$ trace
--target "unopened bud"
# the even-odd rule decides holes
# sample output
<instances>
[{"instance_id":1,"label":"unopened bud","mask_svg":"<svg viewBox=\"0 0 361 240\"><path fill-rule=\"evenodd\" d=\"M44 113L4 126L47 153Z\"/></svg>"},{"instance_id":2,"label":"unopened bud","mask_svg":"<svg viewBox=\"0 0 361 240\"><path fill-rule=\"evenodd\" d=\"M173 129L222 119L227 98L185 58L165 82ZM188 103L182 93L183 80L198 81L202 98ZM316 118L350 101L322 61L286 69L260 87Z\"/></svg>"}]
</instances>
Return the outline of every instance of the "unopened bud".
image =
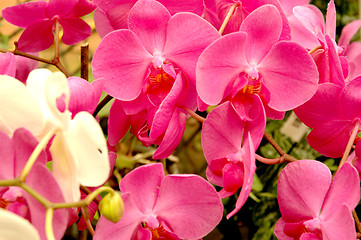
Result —
<instances>
[{"instance_id":1,"label":"unopened bud","mask_svg":"<svg viewBox=\"0 0 361 240\"><path fill-rule=\"evenodd\" d=\"M120 195L121 194L119 194L115 192L111 192L113 193L108 193L101 201L99 205L99 209L102 215L107 219L115 223L119 221L123 215L124 207L123 201Z\"/></svg>"}]
</instances>

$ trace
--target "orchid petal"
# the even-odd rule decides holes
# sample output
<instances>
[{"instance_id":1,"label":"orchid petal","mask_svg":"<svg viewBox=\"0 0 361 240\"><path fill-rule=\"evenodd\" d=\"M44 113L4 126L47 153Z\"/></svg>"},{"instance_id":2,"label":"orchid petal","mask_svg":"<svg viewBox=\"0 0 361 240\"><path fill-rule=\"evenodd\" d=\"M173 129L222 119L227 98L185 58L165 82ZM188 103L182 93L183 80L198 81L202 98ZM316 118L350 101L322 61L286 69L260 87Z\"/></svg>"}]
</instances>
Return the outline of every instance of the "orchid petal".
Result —
<instances>
[{"instance_id":1,"label":"orchid petal","mask_svg":"<svg viewBox=\"0 0 361 240\"><path fill-rule=\"evenodd\" d=\"M342 106L343 114L340 116L343 116L348 119L353 119L360 118L361 116L360 111L361 113L361 101L359 97L359 94L361 90L361 77L357 77L348 84L344 88L340 97L340 105Z\"/></svg>"},{"instance_id":2,"label":"orchid petal","mask_svg":"<svg viewBox=\"0 0 361 240\"><path fill-rule=\"evenodd\" d=\"M329 35L325 35L325 39L328 47L328 54L330 78L329 81L337 84L341 86L344 86L344 80L345 78L343 74L343 71L340 59L336 49L336 45L334 41L334 40L331 39Z\"/></svg>"},{"instance_id":3,"label":"orchid petal","mask_svg":"<svg viewBox=\"0 0 361 240\"><path fill-rule=\"evenodd\" d=\"M196 64L200 55L207 46L221 36L216 29L202 18L194 14L188 13L177 13L176 15L172 16L168 23L167 34L167 38L162 55L168 60L177 65L194 84L195 82L196 76Z\"/></svg>"},{"instance_id":4,"label":"orchid petal","mask_svg":"<svg viewBox=\"0 0 361 240\"><path fill-rule=\"evenodd\" d=\"M37 52L45 50L51 47L54 41L54 36L52 30L54 23L52 20L42 20L35 22L26 27L25 31L23 32L18 41L18 50L26 52Z\"/></svg>"},{"instance_id":5,"label":"orchid petal","mask_svg":"<svg viewBox=\"0 0 361 240\"><path fill-rule=\"evenodd\" d=\"M282 28L282 20L279 12L275 6L271 5L265 5L258 8L250 14L247 17L243 22L239 30L247 33L247 40L246 44L247 46L245 49L248 62L251 64L257 65L265 56L276 42L277 42L280 36Z\"/></svg>"},{"instance_id":6,"label":"orchid petal","mask_svg":"<svg viewBox=\"0 0 361 240\"><path fill-rule=\"evenodd\" d=\"M284 168L280 174L278 182L278 201L282 217L287 222L298 222L305 219L311 219L317 217L320 213L323 202L331 183L331 174L327 166L320 162L312 160L301 160L289 164Z\"/></svg>"},{"instance_id":7,"label":"orchid petal","mask_svg":"<svg viewBox=\"0 0 361 240\"><path fill-rule=\"evenodd\" d=\"M4 132L10 135L14 132L17 128L24 127L28 129L35 135L40 133L43 127L44 123L44 117L40 107L36 100L23 83L9 76L4 75L0 75L0 102L4 103L0 105L0 110L1 114L0 119L0 131ZM28 116L25 119L24 116Z\"/></svg>"},{"instance_id":8,"label":"orchid petal","mask_svg":"<svg viewBox=\"0 0 361 240\"><path fill-rule=\"evenodd\" d=\"M142 44L132 32L128 30L118 30L109 34L104 38L95 52L92 63L93 73L95 79L99 79L104 82L104 91L118 99L127 101L135 99L141 93L143 80L146 76L148 67L152 60L152 56L145 49Z\"/></svg>"},{"instance_id":9,"label":"orchid petal","mask_svg":"<svg viewBox=\"0 0 361 240\"><path fill-rule=\"evenodd\" d=\"M235 214L241 209L248 198L249 195L252 189L254 175L256 170L255 157L255 151L252 140L251 134L248 131L248 137L247 142L246 140L242 149L243 151L243 158L242 160L244 168L244 176L243 185L239 196L236 203L235 209L227 215L227 219L228 219Z\"/></svg>"},{"instance_id":10,"label":"orchid petal","mask_svg":"<svg viewBox=\"0 0 361 240\"><path fill-rule=\"evenodd\" d=\"M294 110L297 116L303 123L312 128L316 128L326 122L338 119L342 116L340 100L340 97L342 89L341 87L335 84L331 83L324 83L320 84L317 91L311 99L304 104Z\"/></svg>"},{"instance_id":11,"label":"orchid petal","mask_svg":"<svg viewBox=\"0 0 361 240\"><path fill-rule=\"evenodd\" d=\"M327 240L339 239L352 240L356 239L356 231L353 217L352 216L352 211L350 207L345 204L341 205L342 206L337 206L337 210L333 210L333 217L327 217L322 219L324 219L321 223L322 239Z\"/></svg>"},{"instance_id":12,"label":"orchid petal","mask_svg":"<svg viewBox=\"0 0 361 240\"><path fill-rule=\"evenodd\" d=\"M165 132L168 127L169 123L171 119L177 103L179 98L184 94L186 85L183 78L182 78L181 74L178 74L171 90L166 97L161 103L158 110L156 112L154 116L154 119L152 123L151 130L149 134L150 137L155 139L157 138Z\"/></svg>"},{"instance_id":13,"label":"orchid petal","mask_svg":"<svg viewBox=\"0 0 361 240\"><path fill-rule=\"evenodd\" d=\"M15 157L15 147L10 137L6 134L2 132L0 132L0 154L1 160L0 177L1 180L6 179L11 179L15 177L16 177L15 172L15 161L14 163Z\"/></svg>"},{"instance_id":14,"label":"orchid petal","mask_svg":"<svg viewBox=\"0 0 361 240\"><path fill-rule=\"evenodd\" d=\"M94 18L94 22L96 30L99 36L102 38L109 33L115 30L111 25L109 20L104 12L102 12L98 7L94 12L93 16Z\"/></svg>"},{"instance_id":15,"label":"orchid petal","mask_svg":"<svg viewBox=\"0 0 361 240\"><path fill-rule=\"evenodd\" d=\"M286 235L283 230L286 222L285 221L282 217L277 221L277 223L275 225L274 229L274 233L278 239L289 240L294 240L294 238L292 238Z\"/></svg>"},{"instance_id":16,"label":"orchid petal","mask_svg":"<svg viewBox=\"0 0 361 240\"><path fill-rule=\"evenodd\" d=\"M175 174L164 177L160 189L158 200L154 208L154 213L166 222L177 236L182 239L198 239L203 237L215 227L221 220L223 211L223 206L219 197L212 185L199 176L195 175L177 175Z\"/></svg>"},{"instance_id":17,"label":"orchid petal","mask_svg":"<svg viewBox=\"0 0 361 240\"><path fill-rule=\"evenodd\" d=\"M74 117L78 112L82 111L86 111L90 113L93 113L99 101L101 93L101 89L97 89L97 83L100 81L95 81L91 84L84 79L77 77L69 77L68 81L70 93L69 105L68 109Z\"/></svg>"},{"instance_id":18,"label":"orchid petal","mask_svg":"<svg viewBox=\"0 0 361 240\"><path fill-rule=\"evenodd\" d=\"M335 120L328 122L318 126L317 128L313 129L307 137L307 140L311 147L320 153L328 157L336 158L342 156L346 148L347 143L350 137L351 133L354 128L354 124L353 124L352 120Z\"/></svg>"},{"instance_id":19,"label":"orchid petal","mask_svg":"<svg viewBox=\"0 0 361 240\"><path fill-rule=\"evenodd\" d=\"M359 29L361 25L361 20L355 20L345 26L344 27L341 32L341 34L338 43L339 46L347 46L349 45L352 38L356 33Z\"/></svg>"},{"instance_id":20,"label":"orchid petal","mask_svg":"<svg viewBox=\"0 0 361 240\"><path fill-rule=\"evenodd\" d=\"M31 24L36 22L39 21L47 19L47 17L45 13L45 8L48 3L45 1L37 1L35 2L27 2L13 6L5 8L2 11L2 17L7 21L13 24L22 28L25 28Z\"/></svg>"},{"instance_id":21,"label":"orchid petal","mask_svg":"<svg viewBox=\"0 0 361 240\"><path fill-rule=\"evenodd\" d=\"M196 14L200 16L203 14L204 6L203 1L201 0L181 0L173 1L163 0L159 0L159 2L165 6L169 11L172 15L173 15L178 12L191 12Z\"/></svg>"},{"instance_id":22,"label":"orchid petal","mask_svg":"<svg viewBox=\"0 0 361 240\"><path fill-rule=\"evenodd\" d=\"M109 111L108 124L108 141L110 145L115 146L126 134L129 129L131 124L130 120L127 115L124 111L121 103L119 100L115 100L112 105Z\"/></svg>"},{"instance_id":23,"label":"orchid petal","mask_svg":"<svg viewBox=\"0 0 361 240\"><path fill-rule=\"evenodd\" d=\"M36 229L33 225L29 223L29 221L23 218L16 214L6 210L2 208L0 208L0 227L1 235L0 239L3 240L16 240L25 238L29 240L40 240L40 238L39 234Z\"/></svg>"},{"instance_id":24,"label":"orchid petal","mask_svg":"<svg viewBox=\"0 0 361 240\"><path fill-rule=\"evenodd\" d=\"M96 7L95 2L94 4L93 0L78 0L74 7L72 11L72 16L80 17L88 14L94 11Z\"/></svg>"},{"instance_id":25,"label":"orchid petal","mask_svg":"<svg viewBox=\"0 0 361 240\"><path fill-rule=\"evenodd\" d=\"M324 27L325 28L324 24L323 19L320 19L318 15L311 9L307 7L301 6L297 6L293 8L293 12L295 16L299 21L301 23L305 26L304 27L314 34L317 38L325 33Z\"/></svg>"},{"instance_id":26,"label":"orchid petal","mask_svg":"<svg viewBox=\"0 0 361 240\"><path fill-rule=\"evenodd\" d=\"M172 153L179 144L183 136L186 126L186 122L187 116L183 112L178 109L176 109L173 113L172 118L171 118L167 129L165 133L161 143L155 152L153 156L154 159L160 159L165 158L171 155Z\"/></svg>"},{"instance_id":27,"label":"orchid petal","mask_svg":"<svg viewBox=\"0 0 361 240\"><path fill-rule=\"evenodd\" d=\"M7 75L13 77L15 77L16 69L16 59L14 55L12 53L8 52L9 53L1 53L0 56L0 74L3 75Z\"/></svg>"},{"instance_id":28,"label":"orchid petal","mask_svg":"<svg viewBox=\"0 0 361 240\"><path fill-rule=\"evenodd\" d=\"M335 39L336 31L336 13L335 4L333 0L330 0L327 7L326 22L325 30L325 34L327 34L332 38L330 39Z\"/></svg>"},{"instance_id":29,"label":"orchid petal","mask_svg":"<svg viewBox=\"0 0 361 240\"><path fill-rule=\"evenodd\" d=\"M226 35L210 44L203 52L200 56L197 65L197 81L196 83L197 91L202 101L209 105L217 105L225 97L227 86L233 83L234 79L246 68L247 64L245 58L245 45L247 34L242 32L237 32Z\"/></svg>"},{"instance_id":30,"label":"orchid petal","mask_svg":"<svg viewBox=\"0 0 361 240\"><path fill-rule=\"evenodd\" d=\"M83 20L79 18L73 17L67 17L63 18L59 18L59 24L62 26L63 30L62 42L65 44L70 45L74 45L87 38L91 36L92 32L91 27Z\"/></svg>"},{"instance_id":31,"label":"orchid petal","mask_svg":"<svg viewBox=\"0 0 361 240\"><path fill-rule=\"evenodd\" d=\"M50 171L42 164L36 164L33 168L31 173L27 176L26 183L36 191L51 202L60 203L64 201L61 191L56 181ZM46 209L40 202L31 196L27 193L24 193L30 212L32 224L37 228L42 239L47 239L45 231L45 213ZM67 227L68 219L68 213L66 209L58 209L54 211L53 224L54 234L56 239L60 239L64 234Z\"/></svg>"},{"instance_id":32,"label":"orchid petal","mask_svg":"<svg viewBox=\"0 0 361 240\"><path fill-rule=\"evenodd\" d=\"M202 135L202 143L204 154L208 162L215 159L220 159L230 154L238 152L242 145L243 134L245 123L239 117L229 102L226 102L212 110L203 124Z\"/></svg>"},{"instance_id":33,"label":"orchid petal","mask_svg":"<svg viewBox=\"0 0 361 240\"><path fill-rule=\"evenodd\" d=\"M135 203L138 209L143 213L147 213L152 210L156 203L158 197L159 189L161 185L162 179L164 178L164 174L163 165L159 163L155 164L149 164L136 169L127 174L122 180L120 184L120 189L122 193L130 193L134 199L138 199Z\"/></svg>"},{"instance_id":34,"label":"orchid petal","mask_svg":"<svg viewBox=\"0 0 361 240\"><path fill-rule=\"evenodd\" d=\"M318 87L318 72L315 64L313 60L306 50L298 44L290 42L280 42L275 44L271 50L258 66L258 69L263 79L264 84L271 94L270 99L269 106L274 109L280 111L286 111L294 108L304 103L314 95Z\"/></svg>"},{"instance_id":35,"label":"orchid petal","mask_svg":"<svg viewBox=\"0 0 361 240\"><path fill-rule=\"evenodd\" d=\"M165 44L166 34L167 28L167 24L171 16L167 9L163 5L156 1L150 0L141 0L136 2L130 11L128 21L129 29L134 32L140 41L150 54L160 54L162 51Z\"/></svg>"},{"instance_id":36,"label":"orchid petal","mask_svg":"<svg viewBox=\"0 0 361 240\"><path fill-rule=\"evenodd\" d=\"M46 8L46 12L49 17L50 18L51 18L56 15L62 16L66 16L67 15L72 11L73 7L77 4L78 0L52 0L50 1L49 1Z\"/></svg>"},{"instance_id":37,"label":"orchid petal","mask_svg":"<svg viewBox=\"0 0 361 240\"><path fill-rule=\"evenodd\" d=\"M107 148L103 133L97 121L93 117L92 115L87 112L79 112L74 118L71 124L69 131L64 132L64 139L69 150L77 167L77 171L79 178L79 183L85 186L98 186L104 183L108 179L110 172L110 168Z\"/></svg>"},{"instance_id":38,"label":"orchid petal","mask_svg":"<svg viewBox=\"0 0 361 240\"><path fill-rule=\"evenodd\" d=\"M22 146L20 147L15 147L15 156L16 161L14 161L14 167L15 165L14 173L13 177L18 177L25 166L28 160L32 154L34 150L38 144L38 142L32 134L28 130L23 128L18 128L13 134L12 140L14 145L15 146ZM47 160L47 159L46 155L44 151L41 151L36 161L38 163L46 164Z\"/></svg>"},{"instance_id":39,"label":"orchid petal","mask_svg":"<svg viewBox=\"0 0 361 240\"><path fill-rule=\"evenodd\" d=\"M356 169L349 163L345 163L339 170L335 175L332 182L323 204L322 209L322 219L331 219L331 217L343 204L347 205L349 209L354 209L357 205L360 198L360 194L359 175Z\"/></svg>"},{"instance_id":40,"label":"orchid petal","mask_svg":"<svg viewBox=\"0 0 361 240\"><path fill-rule=\"evenodd\" d=\"M70 152L65 143L63 133L58 133L54 138L50 148L50 151L53 159L52 164L52 168L53 174L59 185L62 191L64 198L66 202L76 201L80 200L79 179L77 172L77 166L75 161L72 161L72 157Z\"/></svg>"}]
</instances>

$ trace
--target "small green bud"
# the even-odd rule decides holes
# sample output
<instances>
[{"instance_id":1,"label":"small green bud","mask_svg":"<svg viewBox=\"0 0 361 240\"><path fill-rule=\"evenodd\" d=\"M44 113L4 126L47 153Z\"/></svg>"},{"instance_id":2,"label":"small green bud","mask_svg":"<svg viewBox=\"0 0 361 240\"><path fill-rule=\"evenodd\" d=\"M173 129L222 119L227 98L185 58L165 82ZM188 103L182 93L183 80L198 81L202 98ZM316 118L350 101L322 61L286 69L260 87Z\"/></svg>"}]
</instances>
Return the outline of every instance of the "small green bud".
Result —
<instances>
[{"instance_id":1,"label":"small green bud","mask_svg":"<svg viewBox=\"0 0 361 240\"><path fill-rule=\"evenodd\" d=\"M113 193L108 193L101 201L99 205L99 209L102 215L107 219L115 223L119 221L121 218L123 214L124 210L124 206L123 201L120 195L121 194L119 194L115 192L111 192Z\"/></svg>"}]
</instances>

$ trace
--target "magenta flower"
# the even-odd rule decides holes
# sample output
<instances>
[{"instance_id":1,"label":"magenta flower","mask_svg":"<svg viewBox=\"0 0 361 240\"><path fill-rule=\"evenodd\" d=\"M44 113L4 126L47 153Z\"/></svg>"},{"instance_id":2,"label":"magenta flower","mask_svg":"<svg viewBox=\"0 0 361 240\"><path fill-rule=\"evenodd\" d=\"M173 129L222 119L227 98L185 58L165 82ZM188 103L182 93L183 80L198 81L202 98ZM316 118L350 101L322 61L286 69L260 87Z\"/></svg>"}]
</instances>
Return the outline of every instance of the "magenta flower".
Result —
<instances>
[{"instance_id":1,"label":"magenta flower","mask_svg":"<svg viewBox=\"0 0 361 240\"><path fill-rule=\"evenodd\" d=\"M103 38L107 34L112 31L120 29L128 29L128 18L130 10L137 1L138 0L114 0L110 1L104 0L94 0L94 3L98 6L94 14L94 20L97 31L99 35ZM178 12L191 12L201 16L204 8L202 0L181 0L176 1L172 0L159 0L158 2L165 6L172 15Z\"/></svg>"},{"instance_id":2,"label":"magenta flower","mask_svg":"<svg viewBox=\"0 0 361 240\"><path fill-rule=\"evenodd\" d=\"M310 146L322 154L329 157L341 157L344 152L351 133L357 124L359 127L361 123L361 116L360 112L361 106L361 100L359 96L361 89L361 78L359 77L352 81L343 88L333 83L328 83L320 84L319 88L315 95L306 103L295 110L296 115L300 118L300 120L313 129L307 137L307 140Z\"/></svg>"},{"instance_id":3,"label":"magenta flower","mask_svg":"<svg viewBox=\"0 0 361 240\"><path fill-rule=\"evenodd\" d=\"M19 176L27 161L34 149L38 143L32 134L28 130L20 128L15 131L11 140L6 134L0 132L0 154L1 160L0 179L12 179ZM34 198L24 190L15 186L9 187L0 187L0 207L17 214L30 221L38 231L40 236L43 240L47 239L45 232L45 208ZM50 171L45 167L46 159L46 155L43 151L39 156L36 163L25 180L27 184L40 194L49 200L55 202L64 202L64 198L61 190ZM61 209L55 211L53 225L54 233L57 239L61 239L67 227L68 221L68 210Z\"/></svg>"},{"instance_id":4,"label":"magenta flower","mask_svg":"<svg viewBox=\"0 0 361 240\"><path fill-rule=\"evenodd\" d=\"M356 234L354 221L352 215L352 211L356 206L360 198L360 193L359 178L357 170L350 163L345 163L337 173L333 179L327 166L320 162L312 160L301 160L288 164L280 173L278 185L278 201L282 217L277 223L275 227L275 233L279 240L300 239L321 239L325 240L338 239L356 239Z\"/></svg>"},{"instance_id":5,"label":"magenta flower","mask_svg":"<svg viewBox=\"0 0 361 240\"><path fill-rule=\"evenodd\" d=\"M258 147L263 135L266 122L264 113L262 108L257 117L251 121L244 121L238 114L230 102L225 102L210 112L203 124L202 135L202 145L205 157L209 165L207 169L207 178L214 184L224 188L218 194L223 198L229 197L238 191L242 187L239 197L238 197L235 209L226 216L229 218L238 212L246 201L252 188L253 178L256 169L255 160L255 147Z\"/></svg>"},{"instance_id":6,"label":"magenta flower","mask_svg":"<svg viewBox=\"0 0 361 240\"><path fill-rule=\"evenodd\" d=\"M122 218L119 222L115 224L101 217L99 221L95 232L94 239L140 239L144 240L149 239L198 239L203 237L211 231L221 221L223 210L223 206L217 193L211 185L202 178L196 175L186 174L175 174L164 176L163 165L159 163L142 166L136 169L131 172L123 178L120 184L120 189L124 203L124 213Z\"/></svg>"},{"instance_id":7,"label":"magenta flower","mask_svg":"<svg viewBox=\"0 0 361 240\"><path fill-rule=\"evenodd\" d=\"M219 33L208 22L193 13L178 13L172 16L166 8L158 2L141 0L134 5L129 15L129 29L118 30L108 34L102 41L95 53L92 64L94 77L103 83L105 92L122 101L121 105L127 115L134 115L146 113L147 122L142 122L141 131L137 135L145 145L158 144L159 148L155 154L154 158L163 158L169 156L178 144L184 131L187 116L183 107L195 110L197 105L197 96L195 88L195 71L197 59L201 53L211 42L219 37ZM112 124L119 121L115 119Z\"/></svg>"},{"instance_id":8,"label":"magenta flower","mask_svg":"<svg viewBox=\"0 0 361 240\"><path fill-rule=\"evenodd\" d=\"M311 98L317 89L318 75L316 65L306 50L295 42L278 41L282 30L282 19L276 7L272 5L264 5L251 13L243 22L239 32L226 35L212 43L201 55L197 64L197 91L202 101L210 105L215 105L224 100L231 100L246 96L259 95L266 109L267 116L271 117L270 112L290 110L302 104Z\"/></svg>"},{"instance_id":9,"label":"magenta flower","mask_svg":"<svg viewBox=\"0 0 361 240\"><path fill-rule=\"evenodd\" d=\"M95 6L91 0L50 0L49 2L43 1L28 2L11 7L3 8L2 15L8 22L25 29L18 41L18 49L22 51L37 52L47 49L53 44L54 40L53 32L56 22L59 22L63 30L62 42L68 45L73 45L85 39L91 35L91 28L81 17L90 13L95 9Z\"/></svg>"}]
</instances>

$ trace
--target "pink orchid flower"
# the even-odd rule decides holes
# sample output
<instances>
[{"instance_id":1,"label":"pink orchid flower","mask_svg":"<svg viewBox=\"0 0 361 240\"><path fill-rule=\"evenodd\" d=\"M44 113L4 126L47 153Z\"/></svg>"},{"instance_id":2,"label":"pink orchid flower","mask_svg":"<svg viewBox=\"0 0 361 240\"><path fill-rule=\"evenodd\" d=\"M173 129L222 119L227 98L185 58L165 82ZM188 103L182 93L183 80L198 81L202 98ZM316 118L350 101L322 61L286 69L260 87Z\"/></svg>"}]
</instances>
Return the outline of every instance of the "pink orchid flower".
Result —
<instances>
[{"instance_id":1,"label":"pink orchid flower","mask_svg":"<svg viewBox=\"0 0 361 240\"><path fill-rule=\"evenodd\" d=\"M105 92L122 101L122 107L128 115L135 115L145 110L147 114L147 121L143 126L142 132L138 134L142 141L151 144L160 144L160 149L155 153L155 158L162 158L170 155L181 139L185 126L186 114L183 106L195 111L197 104L197 96L195 88L195 68L198 57L207 45L219 37L219 33L208 22L193 13L178 13L172 16L168 10L158 2L141 0L134 5L129 14L129 29L118 30L108 34L102 41L95 53L92 64L94 77L103 83ZM172 139L172 144L165 142Z\"/></svg>"},{"instance_id":2,"label":"pink orchid flower","mask_svg":"<svg viewBox=\"0 0 361 240\"><path fill-rule=\"evenodd\" d=\"M53 44L54 40L53 30L57 21L63 29L62 42L68 45L73 45L85 39L91 35L91 27L83 20L79 18L90 13L97 7L89 0L50 0L49 2L43 1L28 2L3 9L2 14L5 20L15 25L25 29L18 41L18 49L22 51L33 52L38 52L47 49Z\"/></svg>"},{"instance_id":3,"label":"pink orchid flower","mask_svg":"<svg viewBox=\"0 0 361 240\"><path fill-rule=\"evenodd\" d=\"M351 134L356 125L360 126L361 122L361 116L360 112L361 106L361 100L359 96L361 89L361 77L358 77L349 83L343 88L333 83L328 83L320 84L319 88L315 95L306 103L295 110L296 115L300 118L300 120L313 129L307 137L307 140L310 146L322 154L329 157L341 157L344 152Z\"/></svg>"},{"instance_id":4,"label":"pink orchid flower","mask_svg":"<svg viewBox=\"0 0 361 240\"><path fill-rule=\"evenodd\" d=\"M5 209L0 208L0 231L3 239L10 240L26 239L31 240L40 240L40 238L39 234L33 225L30 224L26 219L22 218L15 214L9 211L3 210Z\"/></svg>"},{"instance_id":5,"label":"pink orchid flower","mask_svg":"<svg viewBox=\"0 0 361 240\"><path fill-rule=\"evenodd\" d=\"M303 26L307 30L303 32L301 39L293 39L307 48L312 49L319 47L321 44L321 48L311 54L317 64L320 75L319 83L332 82L339 84L340 86L344 85L345 78L349 75L349 71L348 60L343 56L345 48L350 44L350 40L360 27L361 23L361 20L356 20L346 25L341 34L339 42L337 45L335 38L336 34L336 11L334 1L332 0L328 3L326 18L325 22L322 14L317 8L317 10L302 6L298 6L293 9L295 17ZM311 42L314 44L306 44ZM332 75L337 75L336 77Z\"/></svg>"},{"instance_id":6,"label":"pink orchid flower","mask_svg":"<svg viewBox=\"0 0 361 240\"><path fill-rule=\"evenodd\" d=\"M304 48L293 42L279 41L282 28L282 19L276 7L272 5L265 5L255 10L243 21L239 32L226 35L215 41L208 47L204 51L199 58L197 65L197 80L196 85L199 96L203 102L209 105L214 105L227 100L236 101L245 106L244 102L253 101L254 96L258 95L264 106L268 117L277 118L276 110L281 112L295 108L310 99L317 89L318 75L315 63Z\"/></svg>"},{"instance_id":7,"label":"pink orchid flower","mask_svg":"<svg viewBox=\"0 0 361 240\"><path fill-rule=\"evenodd\" d=\"M94 14L94 20L97 31L99 35L103 38L107 34L112 31L120 29L128 29L128 18L130 10L137 1L138 0L114 0L110 1L104 0L94 0L94 3L98 6ZM196 14L200 16L203 12L203 0L159 0L158 2L167 8L169 12L173 15L178 12L191 12Z\"/></svg>"},{"instance_id":8,"label":"pink orchid flower","mask_svg":"<svg viewBox=\"0 0 361 240\"><path fill-rule=\"evenodd\" d=\"M117 223L113 223L101 217L95 231L94 239L140 239L144 240L167 239L198 239L203 237L211 231L221 220L223 213L223 206L217 193L213 187L209 183L199 176L190 174L173 174L164 176L163 164L157 163L143 166L135 169L125 176L120 183L120 189L124 203L124 213L122 219Z\"/></svg>"},{"instance_id":9,"label":"pink orchid flower","mask_svg":"<svg viewBox=\"0 0 361 240\"><path fill-rule=\"evenodd\" d=\"M284 168L280 174L278 184L278 202L282 217L277 223L275 227L275 233L278 239L282 240L301 239L327 240L338 239L352 240L356 239L356 233L354 221L352 215L352 211L359 202L360 196L359 176L355 168L349 163L344 164L332 179L331 173L327 166L320 162L313 160L301 160L289 164Z\"/></svg>"},{"instance_id":10,"label":"pink orchid flower","mask_svg":"<svg viewBox=\"0 0 361 240\"><path fill-rule=\"evenodd\" d=\"M49 134L55 134L50 147L51 156L53 161L53 173L61 188L66 201L76 201L80 199L79 185L90 186L98 186L104 183L109 177L110 167L107 147L103 133L98 123L89 112L81 111L72 118L68 109L70 94L67 78L60 72L53 73L45 69L37 69L30 73L27 81L26 86L17 80L5 75L0 75L0 98L3 103L0 107L0 131L10 135L18 128L23 127L29 130L39 141ZM65 108L60 110L58 109L59 102L63 101Z\"/></svg>"},{"instance_id":11,"label":"pink orchid flower","mask_svg":"<svg viewBox=\"0 0 361 240\"><path fill-rule=\"evenodd\" d=\"M13 179L19 176L27 161L38 143L32 134L28 130L20 128L16 130L11 139L4 133L0 132L0 154L1 158L0 179ZM43 240L47 239L45 232L45 208L34 198L24 190L15 186L9 187L0 187L0 207L15 213L31 222L38 231L40 236ZM65 202L59 186L51 173L45 165L46 161L46 156L45 152L41 152L34 166L27 177L25 182L37 192L50 201L57 202ZM61 239L67 227L68 219L68 211L64 209L54 211L53 229L56 239Z\"/></svg>"},{"instance_id":12,"label":"pink orchid flower","mask_svg":"<svg viewBox=\"0 0 361 240\"><path fill-rule=\"evenodd\" d=\"M206 172L208 179L214 184L224 188L218 194L223 198L229 197L238 191L242 187L239 197L238 197L235 209L226 216L229 218L238 212L246 201L252 188L253 178L256 169L255 160L255 146L258 146L262 138L266 122L264 112L259 113L258 119L251 121L246 121L242 120L230 102L226 102L212 110L203 124L202 133L202 146L205 157L209 165Z\"/></svg>"}]
</instances>

